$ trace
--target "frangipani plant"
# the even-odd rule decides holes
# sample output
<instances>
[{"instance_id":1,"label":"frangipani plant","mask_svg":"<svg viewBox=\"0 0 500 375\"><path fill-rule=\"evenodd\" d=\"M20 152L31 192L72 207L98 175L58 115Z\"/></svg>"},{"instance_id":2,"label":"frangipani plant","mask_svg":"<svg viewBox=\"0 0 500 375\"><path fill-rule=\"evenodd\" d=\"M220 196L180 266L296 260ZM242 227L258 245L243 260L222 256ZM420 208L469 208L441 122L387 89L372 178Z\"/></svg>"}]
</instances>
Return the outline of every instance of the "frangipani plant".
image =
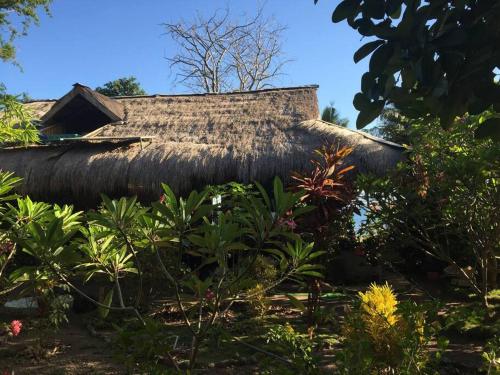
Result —
<instances>
[{"instance_id":1,"label":"frangipani plant","mask_svg":"<svg viewBox=\"0 0 500 375\"><path fill-rule=\"evenodd\" d=\"M252 262L261 254L267 254L276 258L279 264L277 281L271 285L265 286L267 291L287 279L299 279L308 275L319 276L321 267L315 264L314 260L322 254L314 249L313 244L306 244L286 226L282 225L283 217L296 218L312 209L300 204L300 194L285 191L282 182L276 178L273 185L273 193L270 197L261 185L256 183L258 194L251 194L238 197L237 209L220 212L217 205L212 205L207 192L192 192L185 201L182 197L177 199L169 187L164 185L164 192L162 201L153 204L153 209L144 222L147 226L145 230L166 278L175 292L177 305L185 323L192 335L190 362L189 367L194 368L199 347L215 323L226 313L236 300L243 300L250 297L247 290ZM175 256L167 258L178 263L173 266L166 262L166 252L170 252L175 248ZM189 256L197 266L187 268L183 260ZM202 277L205 272L208 276Z\"/></svg>"}]
</instances>

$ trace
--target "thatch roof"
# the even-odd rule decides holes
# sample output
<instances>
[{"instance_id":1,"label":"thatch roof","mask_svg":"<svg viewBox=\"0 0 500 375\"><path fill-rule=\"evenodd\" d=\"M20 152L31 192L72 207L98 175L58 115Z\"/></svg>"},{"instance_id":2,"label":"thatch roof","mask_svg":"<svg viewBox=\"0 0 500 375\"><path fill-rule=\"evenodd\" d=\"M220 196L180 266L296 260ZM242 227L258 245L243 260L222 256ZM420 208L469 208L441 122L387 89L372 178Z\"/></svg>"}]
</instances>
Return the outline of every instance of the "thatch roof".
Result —
<instances>
[{"instance_id":1,"label":"thatch roof","mask_svg":"<svg viewBox=\"0 0 500 375\"><path fill-rule=\"evenodd\" d=\"M402 147L362 133L320 121L316 92L317 86L298 87L222 94L165 95L107 98L115 108L123 107L123 120L111 122L89 133L86 138L24 148L4 149L0 151L0 169L13 171L24 179L21 191L39 199L65 201L96 202L101 192L112 196L137 195L144 200L157 199L161 182L166 182L176 191L181 193L210 184L224 183L233 180L244 182L258 180L265 183L277 175L287 180L291 171L307 169L313 151L327 141L355 147L349 161L355 164L358 171L382 174L401 159ZM26 104L35 114L43 118L51 118L50 114L65 110L61 103L63 98L59 101L37 101ZM151 137L143 142L137 142L141 137Z\"/></svg>"},{"instance_id":2,"label":"thatch roof","mask_svg":"<svg viewBox=\"0 0 500 375\"><path fill-rule=\"evenodd\" d=\"M73 85L74 88L52 105L48 111L40 117L42 124L50 125L51 123L56 122L60 119L64 119L69 116L73 116L75 111L81 108L82 102L86 102L97 110L103 113L109 120L108 122L113 122L123 120L124 116L124 109L121 103L80 84L77 83ZM78 102L75 104L72 102Z\"/></svg>"}]
</instances>

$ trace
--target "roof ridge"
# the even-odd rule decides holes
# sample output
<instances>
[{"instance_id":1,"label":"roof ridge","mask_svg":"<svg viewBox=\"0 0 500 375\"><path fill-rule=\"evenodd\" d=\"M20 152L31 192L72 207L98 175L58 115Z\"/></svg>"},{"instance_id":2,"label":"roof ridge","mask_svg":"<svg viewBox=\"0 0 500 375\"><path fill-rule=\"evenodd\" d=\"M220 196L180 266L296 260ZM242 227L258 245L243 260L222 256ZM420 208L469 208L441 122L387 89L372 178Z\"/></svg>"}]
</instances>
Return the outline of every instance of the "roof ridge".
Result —
<instances>
[{"instance_id":1,"label":"roof ridge","mask_svg":"<svg viewBox=\"0 0 500 375\"><path fill-rule=\"evenodd\" d=\"M389 146L406 149L406 147L397 143L389 141L379 137L375 136L363 131L346 127L340 126L340 125L328 122L321 119L315 119L311 120L304 120L307 121L321 121L319 122L326 124L324 125L334 126L338 128L346 130L351 132L356 133L366 138L379 143L385 144Z\"/></svg>"},{"instance_id":2,"label":"roof ridge","mask_svg":"<svg viewBox=\"0 0 500 375\"><path fill-rule=\"evenodd\" d=\"M256 90L244 91L235 91L216 93L189 93L167 94L136 95L128 96L112 96L108 98L119 100L122 99L148 98L167 97L178 97L201 96L218 96L229 95L248 94L252 94L264 92L288 91L304 89L318 89L320 85L316 84L312 84L308 85L279 87L260 89ZM24 103L50 102L60 100L58 99L36 99L27 101ZM83 86L85 85L77 84Z\"/></svg>"}]
</instances>

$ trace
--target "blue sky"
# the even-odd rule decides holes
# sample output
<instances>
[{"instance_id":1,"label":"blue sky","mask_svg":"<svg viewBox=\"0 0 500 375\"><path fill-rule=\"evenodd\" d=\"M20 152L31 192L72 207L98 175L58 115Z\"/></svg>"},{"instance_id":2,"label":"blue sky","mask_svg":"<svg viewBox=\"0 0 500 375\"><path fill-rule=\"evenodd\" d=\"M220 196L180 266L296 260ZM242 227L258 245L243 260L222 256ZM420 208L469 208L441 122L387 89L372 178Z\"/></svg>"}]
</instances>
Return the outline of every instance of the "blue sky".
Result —
<instances>
[{"instance_id":1,"label":"blue sky","mask_svg":"<svg viewBox=\"0 0 500 375\"><path fill-rule=\"evenodd\" d=\"M228 6L235 17L245 12L253 14L261 2L245 0L53 0L52 17L42 17L40 26L31 28L28 35L17 41L18 59L23 68L22 72L17 68L8 64L0 64L0 81L4 83L10 93L27 92L32 98L58 98L68 91L73 83L78 82L94 87L123 76L135 75L149 94L185 92L184 88L173 83L174 78L164 57L175 52L175 46L163 32L161 22L175 22L181 18L190 19L197 10L203 14L212 14L216 9ZM344 24L332 24L330 17L339 0L320 0L316 6L312 0L266 0L265 11L267 16L273 15L278 22L289 27L285 33L284 48L287 57L294 60L285 69L287 74L277 82L277 86L320 84L318 95L321 108L333 101L343 117L349 118L353 127L357 113L352 104L352 98L359 89L361 75L368 69L366 60L354 65L352 54L364 43L357 32Z\"/></svg>"}]
</instances>

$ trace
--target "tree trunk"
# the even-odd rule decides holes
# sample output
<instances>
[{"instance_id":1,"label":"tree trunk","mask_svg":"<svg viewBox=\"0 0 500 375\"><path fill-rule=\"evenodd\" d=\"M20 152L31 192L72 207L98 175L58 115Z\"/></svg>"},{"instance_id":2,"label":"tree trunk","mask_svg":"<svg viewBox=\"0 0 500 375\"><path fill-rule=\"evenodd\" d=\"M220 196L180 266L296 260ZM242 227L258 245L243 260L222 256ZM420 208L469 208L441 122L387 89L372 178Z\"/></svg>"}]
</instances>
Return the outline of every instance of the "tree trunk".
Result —
<instances>
[{"instance_id":1,"label":"tree trunk","mask_svg":"<svg viewBox=\"0 0 500 375\"><path fill-rule=\"evenodd\" d=\"M498 273L499 271L498 266L498 262L494 251L492 251L491 253L490 251L489 265L488 274L489 278L488 282L489 284L489 289L492 290L497 289L498 283Z\"/></svg>"},{"instance_id":2,"label":"tree trunk","mask_svg":"<svg viewBox=\"0 0 500 375\"><path fill-rule=\"evenodd\" d=\"M317 278L313 278L309 283L308 299L307 308L307 319L308 329L316 324L316 311L318 311L320 306L320 302L321 286L319 281Z\"/></svg>"},{"instance_id":3,"label":"tree trunk","mask_svg":"<svg viewBox=\"0 0 500 375\"><path fill-rule=\"evenodd\" d=\"M191 372L194 369L198 352L199 348L200 341L198 337L194 335L193 339L190 357L189 362L189 368Z\"/></svg>"},{"instance_id":4,"label":"tree trunk","mask_svg":"<svg viewBox=\"0 0 500 375\"><path fill-rule=\"evenodd\" d=\"M481 261L481 292L482 302L483 306L487 309L489 307L488 302L488 285L489 279L488 281L489 261L489 252L488 250L484 250L482 254L483 259Z\"/></svg>"}]
</instances>

